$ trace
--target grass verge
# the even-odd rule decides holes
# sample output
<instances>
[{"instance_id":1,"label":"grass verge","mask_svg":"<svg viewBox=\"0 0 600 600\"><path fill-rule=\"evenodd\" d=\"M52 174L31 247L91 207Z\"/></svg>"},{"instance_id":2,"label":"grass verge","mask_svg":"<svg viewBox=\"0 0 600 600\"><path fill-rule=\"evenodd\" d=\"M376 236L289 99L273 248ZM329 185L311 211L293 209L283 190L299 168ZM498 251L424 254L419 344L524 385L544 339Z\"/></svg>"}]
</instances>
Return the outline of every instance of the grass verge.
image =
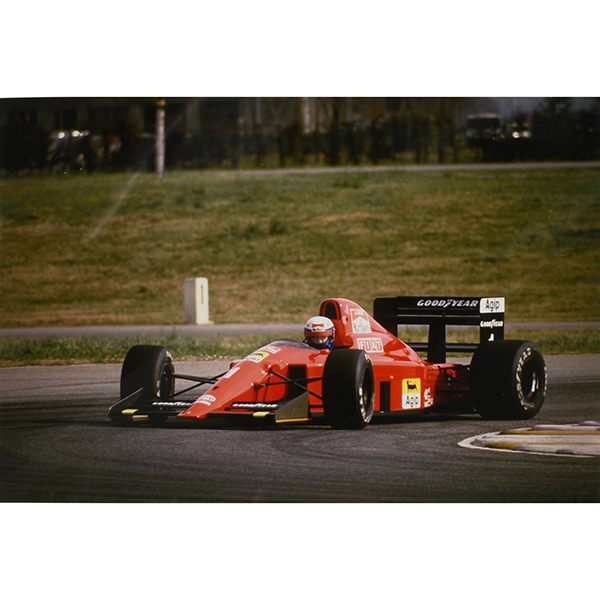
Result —
<instances>
[{"instance_id":1,"label":"grass verge","mask_svg":"<svg viewBox=\"0 0 600 600\"><path fill-rule=\"evenodd\" d=\"M120 324L175 324L184 322L183 282L188 277L208 277L210 292L210 318L216 323L304 322L326 297L348 297L370 310L375 295L441 295L506 296L507 319L518 321L587 321L600 319L598 296L600 273L600 169L510 170L505 171L407 172L366 172L281 175L172 171L159 181L153 174L36 175L26 178L0 180L0 327Z\"/></svg>"},{"instance_id":2,"label":"grass verge","mask_svg":"<svg viewBox=\"0 0 600 600\"><path fill-rule=\"evenodd\" d=\"M8 338L0 339L0 367L119 362L123 360L129 348L136 344L155 344L168 347L174 355L175 360L220 360L238 358L248 355L257 348L274 340L272 336L244 336L204 338L171 336L164 338L150 338L146 337L130 338L69 338L49 337L40 339ZM507 336L513 339L524 339L532 341L538 345L543 354L581 354L600 353L600 330L569 331L547 330L514 330ZM455 342L477 342L477 332L449 332L448 341ZM422 333L409 331L401 333L401 338L407 342L422 341ZM300 340L302 335L290 336L290 338Z\"/></svg>"}]
</instances>

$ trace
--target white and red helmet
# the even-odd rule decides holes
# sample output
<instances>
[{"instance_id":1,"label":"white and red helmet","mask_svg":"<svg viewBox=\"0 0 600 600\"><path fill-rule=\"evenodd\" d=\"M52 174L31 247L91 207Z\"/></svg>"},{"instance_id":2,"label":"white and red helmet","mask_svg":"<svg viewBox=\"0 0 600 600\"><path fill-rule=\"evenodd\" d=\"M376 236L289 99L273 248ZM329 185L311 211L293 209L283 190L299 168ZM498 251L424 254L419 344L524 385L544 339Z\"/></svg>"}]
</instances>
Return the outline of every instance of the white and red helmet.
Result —
<instances>
[{"instance_id":1,"label":"white and red helmet","mask_svg":"<svg viewBox=\"0 0 600 600\"><path fill-rule=\"evenodd\" d=\"M335 330L333 322L327 317L316 316L309 319L306 323L304 329L305 343L317 349L331 349L333 346L335 335Z\"/></svg>"}]
</instances>

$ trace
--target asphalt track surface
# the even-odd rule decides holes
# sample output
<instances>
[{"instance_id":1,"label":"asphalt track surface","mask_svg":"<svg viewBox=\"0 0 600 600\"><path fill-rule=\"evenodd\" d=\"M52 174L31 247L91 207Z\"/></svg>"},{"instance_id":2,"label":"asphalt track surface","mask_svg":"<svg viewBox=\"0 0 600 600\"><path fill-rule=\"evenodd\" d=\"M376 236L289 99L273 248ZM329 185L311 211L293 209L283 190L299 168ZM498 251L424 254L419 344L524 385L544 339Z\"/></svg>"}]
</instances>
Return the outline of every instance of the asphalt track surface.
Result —
<instances>
[{"instance_id":1,"label":"asphalt track surface","mask_svg":"<svg viewBox=\"0 0 600 600\"><path fill-rule=\"evenodd\" d=\"M547 356L549 383L546 403L538 415L530 421L486 421L475 415L448 417L419 417L414 414L371 424L362 431L335 431L325 426L241 428L214 422L199 425L170 420L159 429L140 423L130 427L114 426L107 417L108 407L118 399L120 364L0 368L0 502L78 502L82 503L147 502L286 502L318 503L396 502L433 503L598 502L600 498L600 458L477 451L457 445L463 439L493 431L545 424L575 424L585 421L600 421L600 355ZM227 368L227 362L188 362L176 364L177 371L198 374L216 374Z\"/></svg>"}]
</instances>

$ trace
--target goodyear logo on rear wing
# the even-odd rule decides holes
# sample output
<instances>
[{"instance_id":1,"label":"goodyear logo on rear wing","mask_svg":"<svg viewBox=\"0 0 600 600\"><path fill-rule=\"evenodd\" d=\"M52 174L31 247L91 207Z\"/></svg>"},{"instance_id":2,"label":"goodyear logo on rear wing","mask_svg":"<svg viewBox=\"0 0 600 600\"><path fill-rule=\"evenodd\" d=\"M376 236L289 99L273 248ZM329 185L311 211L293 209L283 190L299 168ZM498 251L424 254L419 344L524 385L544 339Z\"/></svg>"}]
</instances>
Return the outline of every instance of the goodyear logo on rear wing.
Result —
<instances>
[{"instance_id":1,"label":"goodyear logo on rear wing","mask_svg":"<svg viewBox=\"0 0 600 600\"><path fill-rule=\"evenodd\" d=\"M452 307L469 308L477 308L479 301L476 299L455 299L451 298L443 299L430 298L426 299L424 298L417 301L416 305L419 307L446 308Z\"/></svg>"},{"instance_id":2,"label":"goodyear logo on rear wing","mask_svg":"<svg viewBox=\"0 0 600 600\"><path fill-rule=\"evenodd\" d=\"M500 321L493 319L490 321L480 321L479 327L484 328L488 328L492 329L499 328L504 326L504 322L500 320Z\"/></svg>"},{"instance_id":3,"label":"goodyear logo on rear wing","mask_svg":"<svg viewBox=\"0 0 600 600\"><path fill-rule=\"evenodd\" d=\"M505 299L502 297L496 297L492 298L471 299L451 298L421 298L416 302L416 306L422 308L475 308L479 307L479 312L484 314L495 313L503 313L505 308Z\"/></svg>"}]
</instances>

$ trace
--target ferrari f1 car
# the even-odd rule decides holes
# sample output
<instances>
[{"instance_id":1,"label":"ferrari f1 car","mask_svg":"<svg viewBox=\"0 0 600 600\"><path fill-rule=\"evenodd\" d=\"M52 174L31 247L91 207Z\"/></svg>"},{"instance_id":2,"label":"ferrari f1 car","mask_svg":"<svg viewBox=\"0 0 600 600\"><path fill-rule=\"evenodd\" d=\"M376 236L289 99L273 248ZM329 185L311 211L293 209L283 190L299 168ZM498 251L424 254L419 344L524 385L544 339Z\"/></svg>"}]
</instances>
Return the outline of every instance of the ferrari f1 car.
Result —
<instances>
[{"instance_id":1,"label":"ferrari f1 car","mask_svg":"<svg viewBox=\"0 0 600 600\"><path fill-rule=\"evenodd\" d=\"M374 300L373 316L351 300L339 298L326 299L320 304L319 315L334 324L334 339L332 349L319 349L301 341L277 340L232 363L229 370L215 377L207 378L175 373L173 358L168 348L147 345L133 346L123 362L120 385L121 400L110 408L109 417L117 423L143 419L155 425L164 423L170 416L189 420L218 418L254 422L282 424L309 422L325 424L337 429L361 429L376 416L421 411L477 412L485 419L529 419L539 411L544 401L547 377L544 357L532 342L504 339L504 298L444 297L379 297ZM446 343L447 326L478 326L480 339L478 344ZM399 324L428 325L428 341L409 345L397 337ZM448 362L445 356L449 353L472 353L470 364Z\"/></svg>"}]
</instances>

